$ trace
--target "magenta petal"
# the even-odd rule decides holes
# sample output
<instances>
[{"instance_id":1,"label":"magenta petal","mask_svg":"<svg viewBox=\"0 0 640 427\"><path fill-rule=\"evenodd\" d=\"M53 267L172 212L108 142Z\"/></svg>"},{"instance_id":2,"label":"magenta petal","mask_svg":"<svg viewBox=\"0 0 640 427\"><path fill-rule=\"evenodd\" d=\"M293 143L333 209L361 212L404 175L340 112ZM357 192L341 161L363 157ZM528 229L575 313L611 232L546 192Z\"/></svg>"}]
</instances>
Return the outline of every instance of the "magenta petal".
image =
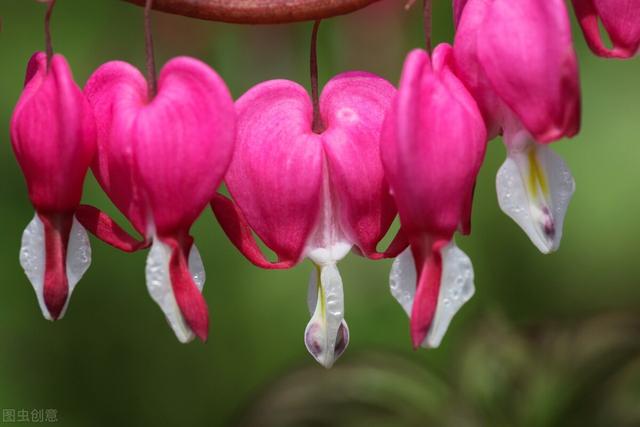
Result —
<instances>
[{"instance_id":1,"label":"magenta petal","mask_svg":"<svg viewBox=\"0 0 640 427\"><path fill-rule=\"evenodd\" d=\"M601 57L618 58L629 58L637 54L640 47L640 2L636 0L573 0L574 9L588 44L592 51ZM605 45L600 34L598 20L600 19L614 46L610 49Z\"/></svg>"},{"instance_id":2,"label":"magenta petal","mask_svg":"<svg viewBox=\"0 0 640 427\"><path fill-rule=\"evenodd\" d=\"M162 242L171 248L171 254L169 262L169 269L173 293L177 304L184 319L187 325L200 340L204 342L207 340L209 327L209 317L207 305L190 272L187 259L194 241L190 236L162 237Z\"/></svg>"},{"instance_id":3,"label":"magenta petal","mask_svg":"<svg viewBox=\"0 0 640 427\"><path fill-rule=\"evenodd\" d=\"M311 131L312 107L310 99L304 88L292 81L274 80L257 85L244 94L236 103L238 124L235 153L225 179L227 187L250 226L269 248L273 250L281 260L299 260L302 255L305 245L316 224L320 208L323 160L321 137Z\"/></svg>"},{"instance_id":4,"label":"magenta petal","mask_svg":"<svg viewBox=\"0 0 640 427\"><path fill-rule=\"evenodd\" d=\"M373 254L376 250L376 244L384 237L396 214L396 209L385 178L380 156L379 143L381 130L385 115L391 105L395 91L392 85L385 80L372 74L356 72L351 72L339 75L330 80L323 90L320 102L322 115L326 129L322 137L328 164L328 171L334 196L337 200L338 217L343 230L365 255Z\"/></svg>"},{"instance_id":5,"label":"magenta petal","mask_svg":"<svg viewBox=\"0 0 640 427\"><path fill-rule=\"evenodd\" d=\"M222 179L232 154L235 119L232 100L224 83L212 69L198 60L183 57L171 60L161 71L158 83L158 92L154 100L148 101L145 80L139 71L127 64L116 62L104 65L92 77L87 86L87 94L95 108L99 123L100 147L99 157L95 169L99 180L110 197L140 232L147 233L146 216L151 213L154 225L160 234L169 234L178 229L186 231L208 203Z\"/></svg>"},{"instance_id":6,"label":"magenta petal","mask_svg":"<svg viewBox=\"0 0 640 427\"><path fill-rule=\"evenodd\" d=\"M441 286L442 272L442 258L441 249L448 244L448 240L443 239L432 242L428 239L427 242L414 242L412 249L415 258L417 277L416 291L411 311L410 330L412 341L414 348L420 347L428 333L432 324L436 310Z\"/></svg>"},{"instance_id":7,"label":"magenta petal","mask_svg":"<svg viewBox=\"0 0 640 427\"><path fill-rule=\"evenodd\" d=\"M486 132L482 118L475 102L463 85L450 70L450 46L442 45L435 50L433 69L426 52L419 50L410 53L405 63L395 108L385 123L382 146L382 157L390 184L397 204L403 228L409 235L423 232L438 237L449 237L460 227L464 227L468 219L470 205L469 200L483 158L486 145Z\"/></svg>"},{"instance_id":8,"label":"magenta petal","mask_svg":"<svg viewBox=\"0 0 640 427\"><path fill-rule=\"evenodd\" d=\"M107 214L92 206L86 205L80 205L76 211L75 215L77 220L81 223L83 227L104 242L112 246L125 252L134 252L150 247L150 242L145 240L139 241L130 235L123 229Z\"/></svg>"},{"instance_id":9,"label":"magenta petal","mask_svg":"<svg viewBox=\"0 0 640 427\"><path fill-rule=\"evenodd\" d=\"M206 64L191 58L182 57L173 59L165 65L160 73L157 96L138 111L130 129L134 138L134 153L142 185L151 207L156 228L160 234L178 229L188 229L212 198L221 182L232 156L235 131L235 114L230 94L221 78Z\"/></svg>"},{"instance_id":10,"label":"magenta petal","mask_svg":"<svg viewBox=\"0 0 640 427\"><path fill-rule=\"evenodd\" d=\"M69 283L66 270L67 253L67 249L73 221L73 216L69 214L46 214L38 213L39 217L43 224L44 228L45 258L45 265L43 295L45 304L53 320L60 318L62 314L70 293L69 288Z\"/></svg>"},{"instance_id":11,"label":"magenta petal","mask_svg":"<svg viewBox=\"0 0 640 427\"><path fill-rule=\"evenodd\" d=\"M457 27L462 15L464 9L468 0L453 0L452 5L453 3L453 10L454 26Z\"/></svg>"},{"instance_id":12,"label":"magenta petal","mask_svg":"<svg viewBox=\"0 0 640 427\"><path fill-rule=\"evenodd\" d=\"M126 123L130 126L137 110L145 104L147 86L144 78L136 68L125 62L113 61L103 65L94 72L86 84L84 91L95 113L98 139L97 154L92 166L92 170L102 188L114 204L127 218L139 233L147 234L147 214L143 201L138 177L136 176L133 158L132 135L122 128Z\"/></svg>"},{"instance_id":13,"label":"magenta petal","mask_svg":"<svg viewBox=\"0 0 640 427\"><path fill-rule=\"evenodd\" d=\"M486 123L489 140L495 138L501 131L502 114L504 109L504 104L496 94L481 65L478 54L478 34L480 29L484 24L488 8L489 0L469 0L464 7L464 17L460 16L460 21L456 31L454 47L454 65L456 75L460 78L475 99Z\"/></svg>"},{"instance_id":14,"label":"magenta petal","mask_svg":"<svg viewBox=\"0 0 640 427\"><path fill-rule=\"evenodd\" d=\"M54 55L47 72L46 55L40 51L32 57L27 68L26 85L13 113L10 127L12 144L16 157L25 176L31 201L38 211L72 213L80 202L84 179L95 150L95 126L91 109L80 89L75 83L70 69L64 57L60 55Z\"/></svg>"},{"instance_id":15,"label":"magenta petal","mask_svg":"<svg viewBox=\"0 0 640 427\"><path fill-rule=\"evenodd\" d=\"M224 232L234 245L250 262L259 267L267 269L283 269L290 268L298 262L298 257L291 259L279 259L278 262L271 262L265 257L253 236L250 226L237 206L232 200L220 194L216 194L211 201L211 207Z\"/></svg>"},{"instance_id":16,"label":"magenta petal","mask_svg":"<svg viewBox=\"0 0 640 427\"><path fill-rule=\"evenodd\" d=\"M577 133L580 123L580 97L577 59L573 46L569 19L563 0L491 0L474 0L486 6L486 14L478 32L477 49L480 62L496 93L516 115L538 142L549 142L565 136L572 136ZM469 13L465 10L465 19Z\"/></svg>"}]
</instances>

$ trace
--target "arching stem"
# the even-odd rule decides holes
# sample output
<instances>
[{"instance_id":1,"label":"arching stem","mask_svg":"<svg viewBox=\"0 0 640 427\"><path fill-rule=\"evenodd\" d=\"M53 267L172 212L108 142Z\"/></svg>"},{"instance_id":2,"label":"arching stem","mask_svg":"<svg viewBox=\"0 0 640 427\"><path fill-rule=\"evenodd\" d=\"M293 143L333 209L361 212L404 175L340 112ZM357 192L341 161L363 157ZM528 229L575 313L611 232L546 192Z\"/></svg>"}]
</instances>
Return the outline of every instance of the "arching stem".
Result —
<instances>
[{"instance_id":1,"label":"arching stem","mask_svg":"<svg viewBox=\"0 0 640 427\"><path fill-rule=\"evenodd\" d=\"M44 22L45 36L45 48L47 60L47 72L50 68L50 66L53 55L53 51L51 34L50 27L51 16L56 2L56 0L49 0Z\"/></svg>"},{"instance_id":2,"label":"arching stem","mask_svg":"<svg viewBox=\"0 0 640 427\"><path fill-rule=\"evenodd\" d=\"M152 32L151 25L151 12L153 0L146 0L144 12L145 49L146 51L146 69L147 77L148 95L150 100L154 98L157 92L157 83L156 74L154 53Z\"/></svg>"},{"instance_id":3,"label":"arching stem","mask_svg":"<svg viewBox=\"0 0 640 427\"><path fill-rule=\"evenodd\" d=\"M320 19L325 19L335 16L353 12L380 0L262 0L155 0L154 5L155 10L207 20L247 24L270 24L309 21ZM145 0L124 0L141 6L145 5Z\"/></svg>"},{"instance_id":4,"label":"arching stem","mask_svg":"<svg viewBox=\"0 0 640 427\"><path fill-rule=\"evenodd\" d=\"M321 20L316 20L313 27L311 39L310 54L310 71L311 85L313 109L313 119L312 130L316 133L321 133L325 130L320 113L319 101L318 78L317 49L317 35Z\"/></svg>"}]
</instances>

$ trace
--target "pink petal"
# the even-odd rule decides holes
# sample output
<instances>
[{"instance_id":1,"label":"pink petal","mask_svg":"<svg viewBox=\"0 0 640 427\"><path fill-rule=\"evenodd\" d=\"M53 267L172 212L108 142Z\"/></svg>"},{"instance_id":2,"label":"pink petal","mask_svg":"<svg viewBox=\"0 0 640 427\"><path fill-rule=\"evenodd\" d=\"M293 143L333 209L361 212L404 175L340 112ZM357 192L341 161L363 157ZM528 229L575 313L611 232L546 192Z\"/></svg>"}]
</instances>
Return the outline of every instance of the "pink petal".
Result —
<instances>
[{"instance_id":1,"label":"pink petal","mask_svg":"<svg viewBox=\"0 0 640 427\"><path fill-rule=\"evenodd\" d=\"M434 242L418 243L412 245L412 250L416 264L416 269L418 273L418 281L416 285L416 292L411 312L410 329L414 349L420 347L429 332L437 307L441 285L442 271L442 257L441 250L450 242L445 239L441 239Z\"/></svg>"},{"instance_id":2,"label":"pink petal","mask_svg":"<svg viewBox=\"0 0 640 427\"><path fill-rule=\"evenodd\" d=\"M478 55L478 31L484 24L490 0L470 0L465 2L464 17L460 16L460 20L456 31L454 47L454 69L455 73L465 85L477 102L486 124L489 139L496 137L501 131L502 112L505 108L503 103L495 92L482 67Z\"/></svg>"},{"instance_id":3,"label":"pink petal","mask_svg":"<svg viewBox=\"0 0 640 427\"><path fill-rule=\"evenodd\" d=\"M80 205L76 211L75 215L77 219L84 227L101 240L110 245L125 252L135 252L149 247L150 242L145 240L139 241L132 237L104 212L92 206L86 205Z\"/></svg>"},{"instance_id":4,"label":"pink petal","mask_svg":"<svg viewBox=\"0 0 640 427\"><path fill-rule=\"evenodd\" d=\"M132 118L113 124L117 132L127 132L132 140L135 161L144 193L152 211L154 223L160 235L178 230L187 230L211 200L222 180L232 156L235 130L235 114L230 94L221 78L206 64L191 58L182 57L173 59L164 66L159 76L157 96L144 105L132 105Z\"/></svg>"},{"instance_id":5,"label":"pink petal","mask_svg":"<svg viewBox=\"0 0 640 427\"><path fill-rule=\"evenodd\" d=\"M225 179L227 187L248 223L265 244L277 254L279 260L299 260L309 237L317 222L320 206L323 160L321 137L311 131L312 107L310 99L304 88L292 81L276 80L262 83L252 88L237 101L238 127L235 153Z\"/></svg>"},{"instance_id":6,"label":"pink petal","mask_svg":"<svg viewBox=\"0 0 640 427\"><path fill-rule=\"evenodd\" d=\"M457 27L462 15L465 6L468 1L469 0L453 0L453 10L454 26Z\"/></svg>"},{"instance_id":7,"label":"pink petal","mask_svg":"<svg viewBox=\"0 0 640 427\"><path fill-rule=\"evenodd\" d=\"M188 326L201 341L206 341L208 335L209 323L208 309L204 299L190 272L187 257L190 252L193 240L190 236L186 236L179 240L171 238L162 238L161 241L171 247L172 251L169 266L170 277L174 296L183 317Z\"/></svg>"},{"instance_id":8,"label":"pink petal","mask_svg":"<svg viewBox=\"0 0 640 427\"><path fill-rule=\"evenodd\" d=\"M474 0L482 3L486 9L483 21L478 30L477 50L480 62L496 93L517 116L538 142L549 142L565 136L573 136L578 132L580 123L580 93L577 60L572 41L570 23L563 0L520 0ZM469 13L465 9L465 19Z\"/></svg>"},{"instance_id":9,"label":"pink petal","mask_svg":"<svg viewBox=\"0 0 640 427\"><path fill-rule=\"evenodd\" d=\"M404 67L395 108L386 121L382 145L382 159L398 208L402 225L407 234L423 233L450 238L457 228L462 227L468 222L470 205L469 201L484 154L486 143L486 134L484 123L474 100L449 68L450 56L450 47L442 45L435 50L433 69L425 51L416 50L409 54Z\"/></svg>"},{"instance_id":10,"label":"pink petal","mask_svg":"<svg viewBox=\"0 0 640 427\"><path fill-rule=\"evenodd\" d=\"M125 62L113 61L103 65L92 74L84 89L86 95L95 113L98 140L96 157L92 166L92 170L99 183L109 198L128 219L139 233L147 234L147 212L144 205L139 180L134 167L132 136L124 127L131 125L138 109L146 104L146 81L136 68Z\"/></svg>"},{"instance_id":11,"label":"pink petal","mask_svg":"<svg viewBox=\"0 0 640 427\"><path fill-rule=\"evenodd\" d=\"M451 239L457 228L468 233L471 208L471 200L477 174L483 160L486 144L486 132L483 119L473 98L451 70L452 52L449 45L439 45L434 52L432 64L426 52L418 49L410 53L405 62L395 105L385 122L381 147L383 164L398 207L402 227L409 239L414 257L418 280L411 316L411 335L416 348L423 342L431 326L437 306L442 273L442 262L440 251Z\"/></svg>"},{"instance_id":12,"label":"pink petal","mask_svg":"<svg viewBox=\"0 0 640 427\"><path fill-rule=\"evenodd\" d=\"M236 204L230 199L220 194L216 194L211 201L211 207L224 232L234 245L250 262L259 267L267 269L283 269L290 268L298 262L298 256L292 259L281 259L277 262L270 262L261 250L253 236L250 226L242 213Z\"/></svg>"},{"instance_id":13,"label":"pink petal","mask_svg":"<svg viewBox=\"0 0 640 427\"><path fill-rule=\"evenodd\" d=\"M396 211L384 174L380 157L379 143L381 130L384 118L391 105L395 92L393 86L384 79L368 73L352 72L338 75L329 81L323 90L320 102L322 116L327 130L321 135L328 164L328 171L334 196L337 202L338 216L342 229L364 254L369 255L375 253L377 243L383 238L395 217Z\"/></svg>"},{"instance_id":14,"label":"pink petal","mask_svg":"<svg viewBox=\"0 0 640 427\"><path fill-rule=\"evenodd\" d=\"M640 2L636 0L573 0L574 8L587 42L592 51L601 57L618 58L629 58L637 54L640 47ZM610 49L605 45L600 34L598 20L600 19L614 46Z\"/></svg>"},{"instance_id":15,"label":"pink petal","mask_svg":"<svg viewBox=\"0 0 640 427\"><path fill-rule=\"evenodd\" d=\"M46 55L40 51L32 57L27 68L26 85L13 113L10 129L13 149L25 177L31 201L38 211L72 213L80 202L84 179L95 150L95 126L90 107L78 86L74 82L71 71L64 57L60 55L53 55L50 68L47 72Z\"/></svg>"},{"instance_id":16,"label":"pink petal","mask_svg":"<svg viewBox=\"0 0 640 427\"><path fill-rule=\"evenodd\" d=\"M40 219L44 226L45 260L44 286L43 291L45 304L52 318L55 320L61 317L69 295L69 285L66 272L67 250L68 243L73 221L73 215L66 214L62 215L58 214L51 215L39 214Z\"/></svg>"}]
</instances>

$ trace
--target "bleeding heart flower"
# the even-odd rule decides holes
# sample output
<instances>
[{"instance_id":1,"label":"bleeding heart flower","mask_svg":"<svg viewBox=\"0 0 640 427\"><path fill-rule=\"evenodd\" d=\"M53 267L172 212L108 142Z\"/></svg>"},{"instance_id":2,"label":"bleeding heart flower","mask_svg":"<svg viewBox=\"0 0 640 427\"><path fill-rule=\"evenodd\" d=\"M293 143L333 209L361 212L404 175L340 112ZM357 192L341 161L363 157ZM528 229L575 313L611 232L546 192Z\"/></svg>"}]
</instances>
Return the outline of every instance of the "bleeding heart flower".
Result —
<instances>
[{"instance_id":1,"label":"bleeding heart flower","mask_svg":"<svg viewBox=\"0 0 640 427\"><path fill-rule=\"evenodd\" d=\"M81 198L84 179L95 150L95 126L90 107L80 89L75 83L70 68L62 55L54 55L48 67L46 54L39 52L34 54L28 64L24 89L13 113L10 129L14 152L26 179L30 199L36 211L34 218L23 232L20 262L35 291L43 316L49 320L61 318L65 313L73 289L89 266L91 259L91 250L86 232L74 217Z\"/></svg>"},{"instance_id":2,"label":"bleeding heart flower","mask_svg":"<svg viewBox=\"0 0 640 427\"><path fill-rule=\"evenodd\" d=\"M364 255L374 258L384 256L376 251L376 245L386 233L395 215L395 208L388 191L379 155L379 137L384 116L395 93L393 86L383 79L368 73L351 72L336 76L327 83L320 98L320 114L325 128L320 134L312 131L313 111L312 101L304 88L294 82L283 80L268 81L252 88L237 101L238 129L235 154L224 181L236 204L219 194L212 202L212 208L230 239L252 263L264 268L289 268L306 256L316 265L309 282L309 307L312 317L305 331L305 345L315 359L325 367L330 367L348 345L349 334L344 315L342 281L336 265L354 246ZM252 236L252 230L278 255L278 262L270 263L262 254Z\"/></svg>"},{"instance_id":3,"label":"bleeding heart flower","mask_svg":"<svg viewBox=\"0 0 640 427\"><path fill-rule=\"evenodd\" d=\"M456 73L465 84L477 101L486 122L490 139L502 132L508 155L497 176L497 190L500 207L523 228L535 245L544 253L556 250L560 243L565 213L575 188L574 180L562 159L550 150L545 144L564 137L570 137L578 133L580 122L580 96L577 60L572 44L570 25L563 0L467 0L458 23L454 47Z\"/></svg>"},{"instance_id":4,"label":"bleeding heart flower","mask_svg":"<svg viewBox=\"0 0 640 427\"><path fill-rule=\"evenodd\" d=\"M575 12L587 42L592 51L601 57L614 58L629 58L637 54L640 49L640 0L572 0ZM609 49L603 41L600 35L599 20L608 34L613 46Z\"/></svg>"},{"instance_id":5,"label":"bleeding heart flower","mask_svg":"<svg viewBox=\"0 0 640 427\"><path fill-rule=\"evenodd\" d=\"M204 272L199 254L189 233L190 227L213 196L223 177L232 156L235 127L235 113L232 99L222 79L207 65L195 59L183 57L171 60L162 70L159 78L157 95L151 100L144 77L136 68L124 62L110 62L99 68L88 81L85 91L95 113L98 131L98 151L93 170L100 184L112 201L126 216L137 230L153 242L146 265L146 283L151 296L161 308L179 340L186 343L196 335L205 341L208 331L208 311L201 292L204 281ZM136 249L136 245L122 235L121 230L112 228L113 222L94 208L86 211L86 219L98 236L123 249Z\"/></svg>"},{"instance_id":6,"label":"bleeding heart flower","mask_svg":"<svg viewBox=\"0 0 640 427\"><path fill-rule=\"evenodd\" d=\"M470 259L454 244L453 237L456 229L469 234L472 199L475 181L484 157L486 145L486 129L476 102L451 70L451 46L444 44L435 49L432 63L424 50L415 50L409 54L405 62L396 101L385 122L382 135L381 150L385 172L397 205L403 231L407 236L411 246L394 261L390 279L392 293L411 318L411 335L414 346L434 347L438 346L454 314L474 294L472 265Z\"/></svg>"}]
</instances>

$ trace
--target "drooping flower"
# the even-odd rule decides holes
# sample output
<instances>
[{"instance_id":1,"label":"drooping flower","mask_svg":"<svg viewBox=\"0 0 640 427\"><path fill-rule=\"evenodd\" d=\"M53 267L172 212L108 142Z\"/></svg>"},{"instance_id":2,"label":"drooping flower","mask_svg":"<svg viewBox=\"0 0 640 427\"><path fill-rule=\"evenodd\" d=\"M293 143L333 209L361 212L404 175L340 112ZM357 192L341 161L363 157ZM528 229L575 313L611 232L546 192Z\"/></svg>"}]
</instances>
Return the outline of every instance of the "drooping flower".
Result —
<instances>
[{"instance_id":1,"label":"drooping flower","mask_svg":"<svg viewBox=\"0 0 640 427\"><path fill-rule=\"evenodd\" d=\"M594 53L602 57L613 58L629 58L638 54L640 47L640 0L572 0L575 12L588 45ZM611 49L605 45L600 34L599 20L607 33L612 43Z\"/></svg>"},{"instance_id":2,"label":"drooping flower","mask_svg":"<svg viewBox=\"0 0 640 427\"><path fill-rule=\"evenodd\" d=\"M502 132L508 155L497 176L497 190L500 206L527 234L538 249L545 253L556 250L560 243L565 213L575 188L574 180L563 160L546 145L561 138L574 136L580 128L580 96L578 70L566 8L562 0L468 0L460 14L454 46L455 70L477 101L486 122L490 140Z\"/></svg>"},{"instance_id":3,"label":"drooping flower","mask_svg":"<svg viewBox=\"0 0 640 427\"><path fill-rule=\"evenodd\" d=\"M409 54L405 62L396 101L384 124L381 146L383 164L398 210L403 230L411 246L394 261L390 278L392 293L411 318L411 335L414 346L434 347L438 346L453 316L474 293L472 261L455 245L453 238L456 229L467 235L470 231L471 205L476 178L484 157L486 142L486 129L477 104L451 70L452 53L450 45L442 44L435 49L432 62L424 50L415 50Z\"/></svg>"},{"instance_id":4,"label":"drooping flower","mask_svg":"<svg viewBox=\"0 0 640 427\"><path fill-rule=\"evenodd\" d=\"M320 114L325 128L319 133L313 133L313 108L311 100L305 89L296 83L284 80L268 81L253 87L236 102L238 125L235 155L225 178L226 185L236 204L220 194L212 202L212 208L230 239L252 263L264 268L289 268L306 256L315 264L309 283L309 309L312 317L307 326L304 337L307 348L314 358L325 367L330 367L346 348L350 336L344 317L342 281L336 265L352 248L371 258L378 258L383 255L376 252L376 245L386 233L395 215L395 209L384 176L379 154L379 137L384 117L396 90L386 81L369 73L351 72L336 76L327 83L320 98ZM262 254L252 236L252 230L278 257L278 261L272 264Z\"/></svg>"},{"instance_id":5,"label":"drooping flower","mask_svg":"<svg viewBox=\"0 0 640 427\"><path fill-rule=\"evenodd\" d=\"M98 152L92 169L104 191L138 231L152 244L146 267L146 281L150 295L161 308L179 340L186 343L196 336L205 341L208 331L208 311L201 292L205 277L200 256L189 233L190 227L212 198L223 177L232 156L235 127L235 113L232 99L222 79L207 65L193 58L181 57L169 61L160 73L157 95L153 98L148 94L146 81L137 69L124 62L111 62L103 65L92 75L85 88L85 93L94 110L98 132ZM94 209L87 209L85 221L92 222L92 229L109 243L126 250L137 248L105 215Z\"/></svg>"},{"instance_id":6,"label":"drooping flower","mask_svg":"<svg viewBox=\"0 0 640 427\"><path fill-rule=\"evenodd\" d=\"M10 127L13 150L25 177L30 199L36 211L35 216L24 231L20 256L20 262L35 291L43 316L49 320L57 320L65 314L72 291L91 263L91 251L87 235L81 224L74 217L81 198L83 183L95 150L95 125L89 104L74 80L68 64L62 55L54 55L48 65L46 53L39 52L34 54L28 64L24 89L13 113Z\"/></svg>"}]
</instances>

